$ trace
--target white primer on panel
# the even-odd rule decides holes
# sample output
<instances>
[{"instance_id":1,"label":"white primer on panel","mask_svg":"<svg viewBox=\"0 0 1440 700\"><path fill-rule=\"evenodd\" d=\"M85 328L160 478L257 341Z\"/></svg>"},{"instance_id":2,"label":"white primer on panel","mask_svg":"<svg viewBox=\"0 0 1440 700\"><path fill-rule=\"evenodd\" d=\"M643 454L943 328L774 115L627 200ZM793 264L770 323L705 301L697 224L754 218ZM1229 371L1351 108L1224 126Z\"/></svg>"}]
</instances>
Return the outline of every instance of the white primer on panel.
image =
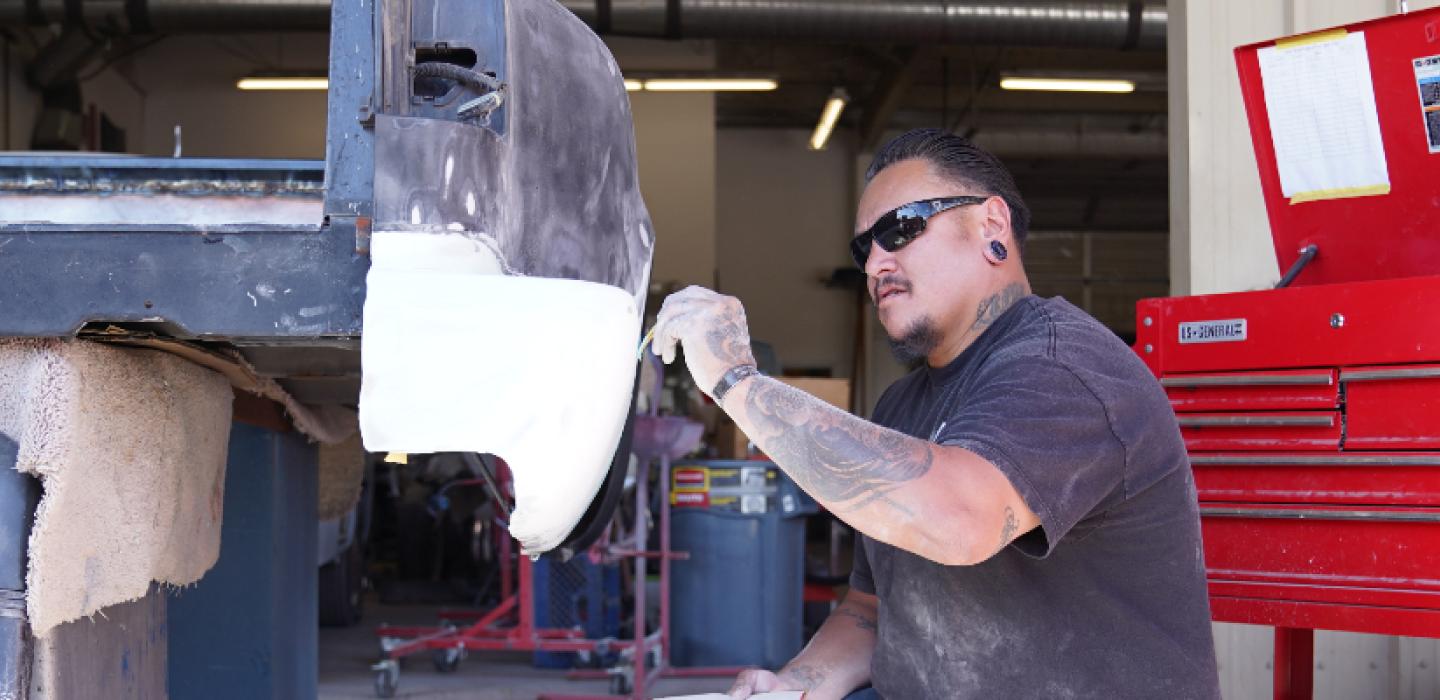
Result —
<instances>
[{"instance_id":1,"label":"white primer on panel","mask_svg":"<svg viewBox=\"0 0 1440 700\"><path fill-rule=\"evenodd\" d=\"M503 263L475 234L378 231L372 237L362 340L361 432L366 450L377 452L479 452L499 455L513 470L516 502L509 529L527 553L536 554L557 547L582 516L606 475L629 409L640 320L633 297L619 287L583 281L502 275Z\"/></svg>"}]
</instances>

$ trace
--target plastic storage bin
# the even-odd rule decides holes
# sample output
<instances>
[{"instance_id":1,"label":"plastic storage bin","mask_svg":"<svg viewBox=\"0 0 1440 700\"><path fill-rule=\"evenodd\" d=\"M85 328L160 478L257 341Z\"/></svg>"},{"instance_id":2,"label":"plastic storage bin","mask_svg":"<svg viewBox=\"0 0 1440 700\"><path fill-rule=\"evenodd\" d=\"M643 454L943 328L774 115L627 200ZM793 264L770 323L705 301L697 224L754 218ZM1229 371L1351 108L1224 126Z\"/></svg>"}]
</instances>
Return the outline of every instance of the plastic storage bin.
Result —
<instances>
[{"instance_id":1,"label":"plastic storage bin","mask_svg":"<svg viewBox=\"0 0 1440 700\"><path fill-rule=\"evenodd\" d=\"M757 461L702 461L674 465L671 472L672 548L689 553L689 559L673 561L671 579L671 663L676 666L757 666L774 669L788 661L801 649L804 570L804 517L817 511L815 504L772 463Z\"/></svg>"}]
</instances>

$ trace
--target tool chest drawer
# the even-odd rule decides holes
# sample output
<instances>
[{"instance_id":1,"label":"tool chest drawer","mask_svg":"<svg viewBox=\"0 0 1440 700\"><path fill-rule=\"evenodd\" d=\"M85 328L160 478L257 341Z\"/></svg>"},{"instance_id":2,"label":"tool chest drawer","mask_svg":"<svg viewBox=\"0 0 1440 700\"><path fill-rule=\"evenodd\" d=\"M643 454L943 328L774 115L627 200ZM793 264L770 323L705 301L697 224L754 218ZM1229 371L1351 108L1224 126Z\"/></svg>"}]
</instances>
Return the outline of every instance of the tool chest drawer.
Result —
<instances>
[{"instance_id":1,"label":"tool chest drawer","mask_svg":"<svg viewBox=\"0 0 1440 700\"><path fill-rule=\"evenodd\" d=\"M1205 453L1190 455L1198 496L1202 504L1215 501L1253 503L1300 504L1304 503L1403 506L1440 506L1440 453L1281 453Z\"/></svg>"},{"instance_id":2,"label":"tool chest drawer","mask_svg":"<svg viewBox=\"0 0 1440 700\"><path fill-rule=\"evenodd\" d=\"M1440 607L1440 509L1363 506L1308 506L1201 504L1204 557L1212 595L1238 595L1338 603L1378 603L1387 598L1386 605Z\"/></svg>"},{"instance_id":3,"label":"tool chest drawer","mask_svg":"<svg viewBox=\"0 0 1440 700\"><path fill-rule=\"evenodd\" d=\"M1215 372L1167 375L1160 380L1175 412L1280 411L1335 409L1339 406L1338 385L1334 369L1306 369L1241 372Z\"/></svg>"},{"instance_id":4,"label":"tool chest drawer","mask_svg":"<svg viewBox=\"0 0 1440 700\"><path fill-rule=\"evenodd\" d=\"M1304 412L1190 413L1176 415L1188 452L1247 450L1266 451L1321 450L1339 450L1342 431L1342 416L1336 411L1312 411Z\"/></svg>"},{"instance_id":5,"label":"tool chest drawer","mask_svg":"<svg viewBox=\"0 0 1440 700\"><path fill-rule=\"evenodd\" d=\"M1440 365L1388 366L1345 368L1339 376L1345 392L1347 423L1345 445L1347 449L1392 450L1440 449Z\"/></svg>"}]
</instances>

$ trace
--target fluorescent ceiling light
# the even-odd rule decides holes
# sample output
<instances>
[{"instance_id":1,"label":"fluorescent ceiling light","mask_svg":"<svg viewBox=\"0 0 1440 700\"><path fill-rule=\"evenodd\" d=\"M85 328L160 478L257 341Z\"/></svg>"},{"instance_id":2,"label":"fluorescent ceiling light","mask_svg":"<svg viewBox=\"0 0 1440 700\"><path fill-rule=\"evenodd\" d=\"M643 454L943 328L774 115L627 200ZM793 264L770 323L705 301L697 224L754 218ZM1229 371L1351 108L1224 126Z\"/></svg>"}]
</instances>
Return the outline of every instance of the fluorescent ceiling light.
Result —
<instances>
[{"instance_id":1,"label":"fluorescent ceiling light","mask_svg":"<svg viewBox=\"0 0 1440 700\"><path fill-rule=\"evenodd\" d=\"M1132 93L1136 84L1130 80L1108 79L1039 78L1027 77L1006 77L1001 79L1000 88L1009 90L1121 93Z\"/></svg>"},{"instance_id":2,"label":"fluorescent ceiling light","mask_svg":"<svg viewBox=\"0 0 1440 700\"><path fill-rule=\"evenodd\" d=\"M643 90L644 86L642 80L630 79L625 79L624 82L625 91L630 92L639 91Z\"/></svg>"},{"instance_id":3,"label":"fluorescent ceiling light","mask_svg":"<svg viewBox=\"0 0 1440 700\"><path fill-rule=\"evenodd\" d=\"M848 102L848 96L843 89L837 88L828 99L823 109L809 143L810 150L818 151L824 149L840 116Z\"/></svg>"},{"instance_id":4,"label":"fluorescent ceiling light","mask_svg":"<svg viewBox=\"0 0 1440 700\"><path fill-rule=\"evenodd\" d=\"M645 91L668 92L693 91L772 91L778 88L778 82L772 79L740 78L654 78L643 81Z\"/></svg>"},{"instance_id":5,"label":"fluorescent ceiling light","mask_svg":"<svg viewBox=\"0 0 1440 700\"><path fill-rule=\"evenodd\" d=\"M318 77L314 76L305 77L301 76L256 76L241 78L236 85L238 89L245 90L324 90L328 89L328 79L322 76Z\"/></svg>"}]
</instances>

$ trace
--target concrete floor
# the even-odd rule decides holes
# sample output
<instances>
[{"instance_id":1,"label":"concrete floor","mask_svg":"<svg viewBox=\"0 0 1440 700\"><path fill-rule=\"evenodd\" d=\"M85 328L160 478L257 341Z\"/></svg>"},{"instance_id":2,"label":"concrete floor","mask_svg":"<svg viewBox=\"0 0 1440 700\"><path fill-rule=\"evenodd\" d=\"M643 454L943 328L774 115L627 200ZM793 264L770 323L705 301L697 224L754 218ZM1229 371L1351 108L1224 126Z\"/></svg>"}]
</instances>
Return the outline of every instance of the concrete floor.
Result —
<instances>
[{"instance_id":1,"label":"concrete floor","mask_svg":"<svg viewBox=\"0 0 1440 700\"><path fill-rule=\"evenodd\" d=\"M397 698L423 698L427 700L530 700L542 694L606 694L610 685L606 680L571 681L566 679L566 671L533 668L530 653L506 652L502 653L476 652L461 661L459 669L452 673L439 673L434 668L428 653L411 657L402 664ZM374 698L372 664L377 660L379 649L374 630L378 624L419 625L434 624L439 606L381 606L372 602L366 606L365 618L360 624L347 628L321 628L319 636L319 699L324 700ZM731 678L663 679L649 689L648 696L655 697L710 692L723 692L730 686Z\"/></svg>"}]
</instances>

